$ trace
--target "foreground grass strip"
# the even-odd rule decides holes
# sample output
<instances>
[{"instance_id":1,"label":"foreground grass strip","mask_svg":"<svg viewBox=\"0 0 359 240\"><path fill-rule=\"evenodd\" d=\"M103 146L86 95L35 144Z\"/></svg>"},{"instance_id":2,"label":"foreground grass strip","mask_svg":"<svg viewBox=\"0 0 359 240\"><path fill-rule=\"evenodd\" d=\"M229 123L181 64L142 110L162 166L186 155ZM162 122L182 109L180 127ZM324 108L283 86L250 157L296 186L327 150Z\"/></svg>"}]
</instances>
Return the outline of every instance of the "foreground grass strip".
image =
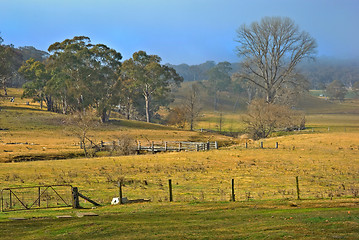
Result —
<instances>
[{"instance_id":1,"label":"foreground grass strip","mask_svg":"<svg viewBox=\"0 0 359 240\"><path fill-rule=\"evenodd\" d=\"M215 203L203 203L139 204L99 208L92 210L100 216L93 218L79 218L57 219L53 217L60 211L67 214L75 214L74 210L70 209L34 212L25 214L34 215L32 219L21 221L11 221L0 218L0 232L3 239L121 239L265 239L293 238L298 239L331 239L335 238L354 239L359 239L359 213L358 202L354 201L343 203L333 201L324 203L311 201L300 203L303 207L299 208L290 207L287 201L276 202L258 201L257 202ZM310 206L322 206L316 209ZM344 205L348 205L344 207L334 207ZM21 213L9 213L12 215Z\"/></svg>"}]
</instances>

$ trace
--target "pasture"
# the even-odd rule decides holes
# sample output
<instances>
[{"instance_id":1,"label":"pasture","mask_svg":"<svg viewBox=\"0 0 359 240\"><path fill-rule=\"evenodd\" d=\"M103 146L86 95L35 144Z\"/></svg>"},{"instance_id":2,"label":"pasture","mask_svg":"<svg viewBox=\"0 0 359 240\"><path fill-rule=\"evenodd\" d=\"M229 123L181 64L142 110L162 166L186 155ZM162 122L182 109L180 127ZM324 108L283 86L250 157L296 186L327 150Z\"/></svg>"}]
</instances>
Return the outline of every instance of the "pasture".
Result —
<instances>
[{"instance_id":1,"label":"pasture","mask_svg":"<svg viewBox=\"0 0 359 240\"><path fill-rule=\"evenodd\" d=\"M207 152L181 152L141 155L82 158L77 139L65 126L66 117L40 110L37 104L25 104L29 100L17 98L14 104L4 103L1 115L0 188L10 187L61 184L70 184L79 188L80 192L105 206L94 210L100 217L88 218L55 219L56 215L74 215L77 210L69 209L24 211L0 213L0 231L5 238L78 239L90 234L92 238L116 238L120 236L129 239L161 239L178 238L199 239L220 238L225 239L242 238L251 239L306 238L310 239L327 238L357 239L359 231L359 212L358 207L359 185L359 127L358 102L353 100L346 103L329 103L315 102L307 109L307 130L288 134L279 134L263 141L264 149L259 147L260 141L250 141L246 149L243 140L212 133L191 132L162 125L115 119L111 122L92 131L91 136L98 141L119 139L123 134L142 141L199 140L216 140L223 144L220 149ZM151 203L109 206L112 198L118 196L118 181L123 181L123 196L132 199L143 198L150 199ZM222 114L224 130L236 129L243 130L239 115L229 112ZM215 129L219 119L217 113L205 112L199 122L197 127ZM68 153L72 159L44 161L10 162L17 156L42 156L45 160L61 155L66 159ZM169 203L168 179L172 180L174 202ZM231 202L231 178L235 181L236 202ZM24 221L9 221L9 217L20 217L32 218ZM295 179L299 176L300 197L298 201ZM11 88L11 94L19 96L20 92ZM92 207L88 202L82 201L81 206ZM309 106L308 100L303 101L302 106ZM279 149L274 147L278 141Z\"/></svg>"}]
</instances>

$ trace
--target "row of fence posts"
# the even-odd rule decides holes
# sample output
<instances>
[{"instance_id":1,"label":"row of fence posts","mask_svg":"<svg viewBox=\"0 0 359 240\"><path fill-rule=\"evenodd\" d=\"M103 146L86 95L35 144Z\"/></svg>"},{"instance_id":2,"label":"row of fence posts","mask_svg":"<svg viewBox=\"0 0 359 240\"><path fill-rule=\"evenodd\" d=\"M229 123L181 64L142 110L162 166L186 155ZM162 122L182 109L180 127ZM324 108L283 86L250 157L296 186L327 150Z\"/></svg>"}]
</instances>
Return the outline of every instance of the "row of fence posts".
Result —
<instances>
[{"instance_id":1,"label":"row of fence posts","mask_svg":"<svg viewBox=\"0 0 359 240\"><path fill-rule=\"evenodd\" d=\"M100 206L101 205L97 203L80 193L79 192L77 187L71 187L72 191L72 207L75 208L80 208L79 199L79 197L83 198L96 206ZM125 203L123 201L123 184L121 180L119 183L118 181L119 193L119 203L121 204ZM236 201L235 194L235 180L231 178L231 198L230 200L234 202ZM168 179L169 193L169 201L173 203L173 200L172 179ZM300 200L299 178L297 175L296 177L296 181L297 199ZM38 192L39 196L38 201L38 205L40 208L40 199L41 193L40 188L39 186ZM3 194L1 191L1 211L3 211ZM10 207L11 209L12 199L12 193L10 189L10 197L9 195L10 201Z\"/></svg>"},{"instance_id":2,"label":"row of fence posts","mask_svg":"<svg viewBox=\"0 0 359 240\"><path fill-rule=\"evenodd\" d=\"M231 179L231 196L230 201L234 202L236 201L235 194L235 179ZM173 198L172 183L172 179L170 179L168 180L169 190L169 201L172 202L173 202ZM123 185L122 182L120 182L118 183L119 191L119 196L120 204L123 204L123 200L122 199L123 195L123 191L122 189ZM300 200L300 193L299 182L299 178L300 177L296 176L296 185L297 195L297 199Z\"/></svg>"},{"instance_id":3,"label":"row of fence posts","mask_svg":"<svg viewBox=\"0 0 359 240\"><path fill-rule=\"evenodd\" d=\"M263 142L260 142L260 148L262 148L263 150L264 146ZM275 144L275 149L278 149L279 145L277 141ZM248 148L248 142L245 142L245 148Z\"/></svg>"}]
</instances>

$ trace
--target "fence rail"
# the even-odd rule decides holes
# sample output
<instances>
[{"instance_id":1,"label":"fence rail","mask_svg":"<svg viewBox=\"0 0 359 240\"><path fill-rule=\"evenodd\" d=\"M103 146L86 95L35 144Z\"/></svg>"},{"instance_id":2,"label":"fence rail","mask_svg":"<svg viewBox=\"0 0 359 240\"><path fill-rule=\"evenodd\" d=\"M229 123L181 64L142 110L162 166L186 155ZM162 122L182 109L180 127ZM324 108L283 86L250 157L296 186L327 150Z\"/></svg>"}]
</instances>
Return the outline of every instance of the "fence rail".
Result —
<instances>
[{"instance_id":1,"label":"fence rail","mask_svg":"<svg viewBox=\"0 0 359 240\"><path fill-rule=\"evenodd\" d=\"M178 151L206 151L214 149L218 149L218 145L217 141L213 142L199 142L177 141L165 141L157 142L153 141L148 143L147 145L143 145L140 141L137 141L137 145L134 150L138 152L138 153L147 151L153 153L157 152ZM111 150L111 151L115 150L117 146L121 145L121 140L116 141L108 142L101 141L97 146L100 150ZM82 145L80 142L80 146L82 149Z\"/></svg>"},{"instance_id":2,"label":"fence rail","mask_svg":"<svg viewBox=\"0 0 359 240\"><path fill-rule=\"evenodd\" d=\"M139 140L138 142L137 151L161 152L174 151L207 151L213 149L218 149L218 145L217 142L185 142L179 141L163 142L155 143L153 140L149 146L143 146Z\"/></svg>"}]
</instances>

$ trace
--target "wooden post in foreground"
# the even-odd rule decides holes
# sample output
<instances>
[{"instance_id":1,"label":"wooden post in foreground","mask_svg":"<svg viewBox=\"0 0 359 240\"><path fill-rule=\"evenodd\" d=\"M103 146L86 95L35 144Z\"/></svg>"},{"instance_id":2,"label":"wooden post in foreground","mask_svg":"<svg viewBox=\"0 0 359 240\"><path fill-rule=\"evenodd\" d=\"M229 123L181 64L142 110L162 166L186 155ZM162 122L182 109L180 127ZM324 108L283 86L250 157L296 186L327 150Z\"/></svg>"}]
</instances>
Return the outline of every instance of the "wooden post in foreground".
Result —
<instances>
[{"instance_id":1,"label":"wooden post in foreground","mask_svg":"<svg viewBox=\"0 0 359 240\"><path fill-rule=\"evenodd\" d=\"M232 181L232 192L231 199L234 203L235 201L235 190L234 183L234 179L232 179L231 183Z\"/></svg>"},{"instance_id":2,"label":"wooden post in foreground","mask_svg":"<svg viewBox=\"0 0 359 240\"><path fill-rule=\"evenodd\" d=\"M275 143L275 148L278 149L278 142Z\"/></svg>"},{"instance_id":3,"label":"wooden post in foreground","mask_svg":"<svg viewBox=\"0 0 359 240\"><path fill-rule=\"evenodd\" d=\"M263 142L260 142L260 148L264 149L263 148Z\"/></svg>"},{"instance_id":4,"label":"wooden post in foreground","mask_svg":"<svg viewBox=\"0 0 359 240\"><path fill-rule=\"evenodd\" d=\"M172 188L172 181L173 180L169 179L169 199L171 203L173 201Z\"/></svg>"},{"instance_id":5,"label":"wooden post in foreground","mask_svg":"<svg viewBox=\"0 0 359 240\"><path fill-rule=\"evenodd\" d=\"M151 149L153 155L154 153L154 141L152 141L151 145Z\"/></svg>"},{"instance_id":6,"label":"wooden post in foreground","mask_svg":"<svg viewBox=\"0 0 359 240\"><path fill-rule=\"evenodd\" d=\"M245 144L245 148L248 148L248 142L246 140Z\"/></svg>"},{"instance_id":7,"label":"wooden post in foreground","mask_svg":"<svg viewBox=\"0 0 359 240\"><path fill-rule=\"evenodd\" d=\"M119 192L119 196L120 204L123 204L122 197L123 196L122 191L122 181L120 181L118 182Z\"/></svg>"},{"instance_id":8,"label":"wooden post in foreground","mask_svg":"<svg viewBox=\"0 0 359 240\"><path fill-rule=\"evenodd\" d=\"M72 207L78 209L76 208L80 208L79 201L79 196L78 189L77 187L73 187L72 190Z\"/></svg>"},{"instance_id":9,"label":"wooden post in foreground","mask_svg":"<svg viewBox=\"0 0 359 240\"><path fill-rule=\"evenodd\" d=\"M296 183L297 195L297 199L300 200L300 195L299 182L299 178L300 177L296 176Z\"/></svg>"},{"instance_id":10,"label":"wooden post in foreground","mask_svg":"<svg viewBox=\"0 0 359 240\"><path fill-rule=\"evenodd\" d=\"M41 205L41 199L40 201L41 195L41 187L38 187L38 207L42 206Z\"/></svg>"}]
</instances>

